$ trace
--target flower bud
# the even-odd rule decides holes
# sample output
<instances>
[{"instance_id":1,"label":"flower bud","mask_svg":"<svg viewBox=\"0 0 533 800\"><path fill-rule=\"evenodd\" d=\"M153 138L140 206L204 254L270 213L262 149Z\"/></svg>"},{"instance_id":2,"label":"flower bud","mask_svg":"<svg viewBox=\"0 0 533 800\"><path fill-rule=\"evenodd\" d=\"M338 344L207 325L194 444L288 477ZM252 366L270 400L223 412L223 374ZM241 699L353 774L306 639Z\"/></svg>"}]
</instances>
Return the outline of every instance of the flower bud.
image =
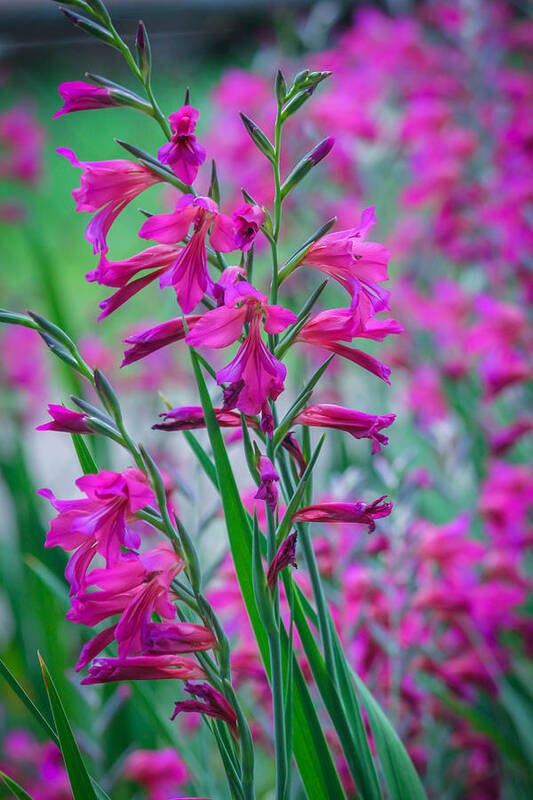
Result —
<instances>
[{"instance_id":1,"label":"flower bud","mask_svg":"<svg viewBox=\"0 0 533 800\"><path fill-rule=\"evenodd\" d=\"M240 113L241 119L251 139L261 152L271 161L274 159L274 150L273 146L266 135L261 130L252 120L243 113Z\"/></svg>"},{"instance_id":2,"label":"flower bud","mask_svg":"<svg viewBox=\"0 0 533 800\"><path fill-rule=\"evenodd\" d=\"M169 654L180 654L207 650L216 647L217 641L213 633L201 625L183 622L168 622L154 623L150 622L143 625L142 638L142 647L143 653L148 655Z\"/></svg>"},{"instance_id":3,"label":"flower bud","mask_svg":"<svg viewBox=\"0 0 533 800\"><path fill-rule=\"evenodd\" d=\"M293 169L281 187L281 193L282 197L286 197L307 174L315 166L328 155L334 145L335 139L329 136L311 150Z\"/></svg>"}]
</instances>

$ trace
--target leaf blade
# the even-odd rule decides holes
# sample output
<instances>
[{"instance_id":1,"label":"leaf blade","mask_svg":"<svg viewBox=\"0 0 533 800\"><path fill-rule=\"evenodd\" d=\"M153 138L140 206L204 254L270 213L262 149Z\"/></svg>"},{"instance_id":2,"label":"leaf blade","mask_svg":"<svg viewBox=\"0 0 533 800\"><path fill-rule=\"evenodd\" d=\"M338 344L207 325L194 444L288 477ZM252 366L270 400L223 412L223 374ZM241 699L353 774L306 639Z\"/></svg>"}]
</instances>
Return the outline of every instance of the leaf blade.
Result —
<instances>
[{"instance_id":1,"label":"leaf blade","mask_svg":"<svg viewBox=\"0 0 533 800\"><path fill-rule=\"evenodd\" d=\"M84 763L62 703L54 683L44 661L39 653L39 659L46 689L59 740L59 745L67 771L73 795L75 800L99 800L96 792L91 778Z\"/></svg>"}]
</instances>

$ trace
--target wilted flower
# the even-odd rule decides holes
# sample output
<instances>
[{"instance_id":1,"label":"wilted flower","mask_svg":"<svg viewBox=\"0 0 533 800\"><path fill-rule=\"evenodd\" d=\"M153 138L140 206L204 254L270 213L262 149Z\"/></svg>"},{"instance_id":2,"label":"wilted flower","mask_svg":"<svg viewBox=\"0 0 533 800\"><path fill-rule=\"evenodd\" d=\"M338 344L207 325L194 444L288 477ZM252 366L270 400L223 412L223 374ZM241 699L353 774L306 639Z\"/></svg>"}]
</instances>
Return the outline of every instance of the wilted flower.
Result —
<instances>
[{"instance_id":1,"label":"wilted flower","mask_svg":"<svg viewBox=\"0 0 533 800\"><path fill-rule=\"evenodd\" d=\"M297 537L297 533L293 532L282 543L268 568L267 577L267 583L270 589L274 588L280 571L291 565L295 568L297 568L295 553Z\"/></svg>"},{"instance_id":2,"label":"wilted flower","mask_svg":"<svg viewBox=\"0 0 533 800\"><path fill-rule=\"evenodd\" d=\"M190 695L200 699L179 701L175 703L175 709L170 720L174 720L179 713L186 712L194 712L206 714L208 716L226 721L235 738L237 735L237 718L233 709L226 699L220 693L207 683L186 683L184 688Z\"/></svg>"},{"instance_id":3,"label":"wilted flower","mask_svg":"<svg viewBox=\"0 0 533 800\"><path fill-rule=\"evenodd\" d=\"M258 460L258 468L261 482L257 492L254 498L263 500L273 513L276 508L278 500L278 490L276 484L279 480L279 476L276 471L270 459L265 456L260 456Z\"/></svg>"}]
</instances>

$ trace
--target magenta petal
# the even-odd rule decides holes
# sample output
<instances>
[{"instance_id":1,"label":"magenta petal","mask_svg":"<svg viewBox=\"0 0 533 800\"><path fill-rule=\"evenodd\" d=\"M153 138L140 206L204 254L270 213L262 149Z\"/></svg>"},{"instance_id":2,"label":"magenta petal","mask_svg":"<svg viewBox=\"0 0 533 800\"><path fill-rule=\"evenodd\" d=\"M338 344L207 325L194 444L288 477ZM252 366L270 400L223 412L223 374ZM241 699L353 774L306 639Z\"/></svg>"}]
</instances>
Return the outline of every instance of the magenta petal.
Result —
<instances>
[{"instance_id":1,"label":"magenta petal","mask_svg":"<svg viewBox=\"0 0 533 800\"><path fill-rule=\"evenodd\" d=\"M86 643L82 649L75 670L79 671L84 668L88 664L108 646L109 646L114 639L116 625L112 625L99 633Z\"/></svg>"},{"instance_id":2,"label":"magenta petal","mask_svg":"<svg viewBox=\"0 0 533 800\"><path fill-rule=\"evenodd\" d=\"M221 306L206 313L199 319L193 330L188 333L185 340L190 346L206 346L214 348L226 347L238 339L241 334L246 315L246 307L236 308Z\"/></svg>"},{"instance_id":3,"label":"magenta petal","mask_svg":"<svg viewBox=\"0 0 533 800\"><path fill-rule=\"evenodd\" d=\"M213 248L220 252L229 252L236 249L235 234L234 224L230 217L219 213L215 219L210 237L210 242Z\"/></svg>"},{"instance_id":4,"label":"magenta petal","mask_svg":"<svg viewBox=\"0 0 533 800\"><path fill-rule=\"evenodd\" d=\"M264 329L266 333L273 334L279 333L286 329L289 325L294 323L297 321L297 317L293 312L278 305L267 305L265 308L265 314Z\"/></svg>"},{"instance_id":5,"label":"magenta petal","mask_svg":"<svg viewBox=\"0 0 533 800\"><path fill-rule=\"evenodd\" d=\"M141 238L154 240L164 244L174 244L183 240L186 236L192 223L199 212L195 207L189 205L170 214L165 214L155 215L146 220L141 227L139 234Z\"/></svg>"}]
</instances>

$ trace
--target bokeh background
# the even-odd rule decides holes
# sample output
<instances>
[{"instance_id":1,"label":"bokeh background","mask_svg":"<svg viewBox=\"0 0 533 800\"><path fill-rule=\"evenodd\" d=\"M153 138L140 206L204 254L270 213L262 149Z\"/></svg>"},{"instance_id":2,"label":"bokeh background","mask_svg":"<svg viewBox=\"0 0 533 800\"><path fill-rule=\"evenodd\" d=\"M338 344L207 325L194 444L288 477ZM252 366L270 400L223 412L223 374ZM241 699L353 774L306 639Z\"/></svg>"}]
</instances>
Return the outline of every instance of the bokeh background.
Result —
<instances>
[{"instance_id":1,"label":"bokeh background","mask_svg":"<svg viewBox=\"0 0 533 800\"><path fill-rule=\"evenodd\" d=\"M373 458L365 444L330 435L316 491L322 498L391 495L396 510L370 538L359 525L321 531L314 542L337 622L353 665L383 704L414 759L430 798L461 800L532 797L533 694L531 601L532 479L531 299L533 295L533 130L532 23L526 3L482 0L371 3L335 2L108 2L116 28L132 43L140 16L151 35L155 94L167 114L182 105L187 85L201 114L197 134L219 166L224 211L236 208L241 186L266 205L272 197L268 177L237 116L243 110L268 132L273 120L272 86L278 65L290 76L305 66L334 72L286 131L285 169L323 136L337 138L332 153L300 187L286 217L283 246L286 257L323 221L336 214L339 228L355 227L364 208L375 204L378 224L371 238L391 248L391 311L406 330L391 343L364 347L392 368L391 386L337 358L316 402L336 402L371 413L396 413L389 446ZM112 376L124 395L133 434L155 448L174 485L177 506L198 532L212 581L210 590L226 616L234 639L235 666L263 754L258 770L262 798L271 792L271 753L264 684L239 602L216 504L178 433L166 437L149 429L162 408L161 391L176 405L193 401L188 366L177 345L121 372L121 338L175 315L173 298L151 287L104 322L96 321L105 290L83 279L96 262L83 233L87 220L76 214L70 192L78 183L78 172L54 150L68 146L84 161L123 157L115 137L154 153L161 144L154 121L122 108L52 117L62 104L56 86L93 72L133 86L119 54L94 42L67 22L53 1L0 3L0 176L0 305L16 310L33 309L64 325L91 364ZM113 796L168 800L180 791L225 798L222 778L206 734L202 727L166 723L176 691L168 686L81 688L72 668L85 634L63 620L67 604L61 555L42 548L49 512L34 490L47 485L60 497L71 497L79 471L67 436L33 430L45 420L47 403L64 402L80 388L65 368L56 365L35 333L8 327L0 332L1 418L0 653L35 698L45 702L35 652L40 647L61 689L81 742ZM3 684L0 714L0 761L21 776L36 800L70 797L61 761ZM142 218L134 202L113 226L112 254L117 260L137 252L136 234ZM287 303L295 308L317 281L297 273ZM168 209L174 197L155 187L141 201L152 212ZM167 753L168 766L151 773L139 753ZM96 442L100 462L121 469L128 461ZM297 388L307 365L299 351L291 361L290 384ZM331 303L346 305L346 296L332 290ZM345 774L349 797L356 791Z\"/></svg>"}]
</instances>

